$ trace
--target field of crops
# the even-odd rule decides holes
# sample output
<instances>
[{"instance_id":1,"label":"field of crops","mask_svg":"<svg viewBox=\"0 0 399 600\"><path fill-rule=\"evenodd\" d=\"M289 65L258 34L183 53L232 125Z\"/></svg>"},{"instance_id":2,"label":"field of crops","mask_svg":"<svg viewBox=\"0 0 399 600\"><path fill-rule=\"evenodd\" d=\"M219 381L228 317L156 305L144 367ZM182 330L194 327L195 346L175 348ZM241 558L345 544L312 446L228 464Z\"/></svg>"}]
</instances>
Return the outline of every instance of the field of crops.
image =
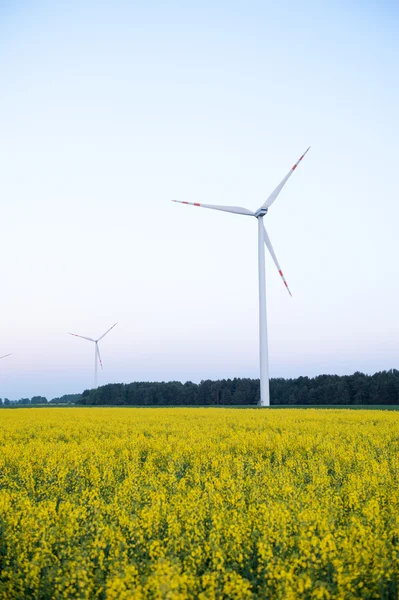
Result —
<instances>
[{"instance_id":1,"label":"field of crops","mask_svg":"<svg viewBox=\"0 0 399 600\"><path fill-rule=\"evenodd\" d=\"M397 598L399 573L399 416L398 412L318 410L142 409L43 409L0 410L0 599L29 598L186 599L237 598Z\"/></svg>"}]
</instances>

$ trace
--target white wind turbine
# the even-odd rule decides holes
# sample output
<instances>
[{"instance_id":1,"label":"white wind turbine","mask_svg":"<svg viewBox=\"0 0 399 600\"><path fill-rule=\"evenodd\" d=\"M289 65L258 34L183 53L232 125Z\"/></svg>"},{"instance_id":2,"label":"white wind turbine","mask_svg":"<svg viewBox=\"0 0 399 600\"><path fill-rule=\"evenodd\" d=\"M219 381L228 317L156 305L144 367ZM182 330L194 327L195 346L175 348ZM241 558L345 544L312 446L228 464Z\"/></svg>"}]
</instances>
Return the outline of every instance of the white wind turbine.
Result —
<instances>
[{"instance_id":1,"label":"white wind turbine","mask_svg":"<svg viewBox=\"0 0 399 600\"><path fill-rule=\"evenodd\" d=\"M94 373L94 389L98 388L97 387L97 381L98 361L100 362L101 370L103 367L99 350L98 342L104 338L117 324L116 322L112 327L107 330L104 334L97 339L94 339L89 337L78 335L79 334L69 333L70 335L84 339L89 341L94 342L95 346Z\"/></svg>"},{"instance_id":2,"label":"white wind turbine","mask_svg":"<svg viewBox=\"0 0 399 600\"><path fill-rule=\"evenodd\" d=\"M248 215L257 218L258 222L258 258L259 280L259 333L260 355L260 406L270 406L267 333L266 304L265 265L264 243L266 245L289 293L291 294L274 251L270 240L263 223L263 217L267 214L268 210L280 193L282 189L290 177L311 147L309 147L281 182L258 210L254 212L242 207L211 205L199 203L193 203L184 201L172 200L175 202L243 215Z\"/></svg>"}]
</instances>

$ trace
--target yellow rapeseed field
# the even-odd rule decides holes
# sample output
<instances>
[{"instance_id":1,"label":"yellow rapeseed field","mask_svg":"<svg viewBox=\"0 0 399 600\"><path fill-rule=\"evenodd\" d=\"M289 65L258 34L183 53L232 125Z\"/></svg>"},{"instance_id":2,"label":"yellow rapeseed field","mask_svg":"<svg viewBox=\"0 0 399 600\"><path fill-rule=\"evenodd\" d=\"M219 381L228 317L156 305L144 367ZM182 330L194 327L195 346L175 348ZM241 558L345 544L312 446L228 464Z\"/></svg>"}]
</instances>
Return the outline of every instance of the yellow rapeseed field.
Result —
<instances>
[{"instance_id":1,"label":"yellow rapeseed field","mask_svg":"<svg viewBox=\"0 0 399 600\"><path fill-rule=\"evenodd\" d=\"M191 599L397 598L399 571L399 413L385 411L213 409L46 408L38 409L0 410L0 599L22 598Z\"/></svg>"}]
</instances>

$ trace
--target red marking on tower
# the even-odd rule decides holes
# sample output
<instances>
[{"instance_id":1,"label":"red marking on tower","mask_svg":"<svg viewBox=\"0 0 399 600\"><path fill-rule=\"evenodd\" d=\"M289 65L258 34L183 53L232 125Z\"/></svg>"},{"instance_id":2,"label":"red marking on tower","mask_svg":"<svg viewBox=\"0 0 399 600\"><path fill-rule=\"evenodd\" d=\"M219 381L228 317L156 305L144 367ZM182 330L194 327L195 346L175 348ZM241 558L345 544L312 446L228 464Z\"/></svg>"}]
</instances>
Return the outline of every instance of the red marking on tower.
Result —
<instances>
[{"instance_id":1,"label":"red marking on tower","mask_svg":"<svg viewBox=\"0 0 399 600\"><path fill-rule=\"evenodd\" d=\"M200 206L200 203L194 203L194 206Z\"/></svg>"}]
</instances>

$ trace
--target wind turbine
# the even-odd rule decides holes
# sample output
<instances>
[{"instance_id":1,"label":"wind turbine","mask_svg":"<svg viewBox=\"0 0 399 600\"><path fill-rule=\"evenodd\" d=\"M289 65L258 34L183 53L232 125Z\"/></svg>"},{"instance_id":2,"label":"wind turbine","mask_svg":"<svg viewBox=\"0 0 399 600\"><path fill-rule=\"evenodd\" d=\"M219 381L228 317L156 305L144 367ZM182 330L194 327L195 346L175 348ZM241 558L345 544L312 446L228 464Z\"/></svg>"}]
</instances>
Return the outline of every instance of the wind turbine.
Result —
<instances>
[{"instance_id":1,"label":"wind turbine","mask_svg":"<svg viewBox=\"0 0 399 600\"><path fill-rule=\"evenodd\" d=\"M103 370L103 367L99 350L98 342L104 338L117 324L116 322L112 327L107 330L104 334L97 339L94 339L89 337L78 335L79 334L69 333L70 335L84 339L89 341L94 342L95 346L94 373L94 389L98 388L97 387L97 382L98 360Z\"/></svg>"},{"instance_id":2,"label":"wind turbine","mask_svg":"<svg viewBox=\"0 0 399 600\"><path fill-rule=\"evenodd\" d=\"M260 356L260 406L270 406L268 359L267 330L266 307L265 259L264 243L269 251L281 277L284 284L291 296L291 293L283 274L270 240L263 223L263 219L290 177L311 147L309 147L294 165L286 176L270 195L262 206L254 212L242 207L213 205L174 200L174 202L238 214L251 216L257 218L258 222L258 248L259 290L259 334Z\"/></svg>"}]
</instances>

